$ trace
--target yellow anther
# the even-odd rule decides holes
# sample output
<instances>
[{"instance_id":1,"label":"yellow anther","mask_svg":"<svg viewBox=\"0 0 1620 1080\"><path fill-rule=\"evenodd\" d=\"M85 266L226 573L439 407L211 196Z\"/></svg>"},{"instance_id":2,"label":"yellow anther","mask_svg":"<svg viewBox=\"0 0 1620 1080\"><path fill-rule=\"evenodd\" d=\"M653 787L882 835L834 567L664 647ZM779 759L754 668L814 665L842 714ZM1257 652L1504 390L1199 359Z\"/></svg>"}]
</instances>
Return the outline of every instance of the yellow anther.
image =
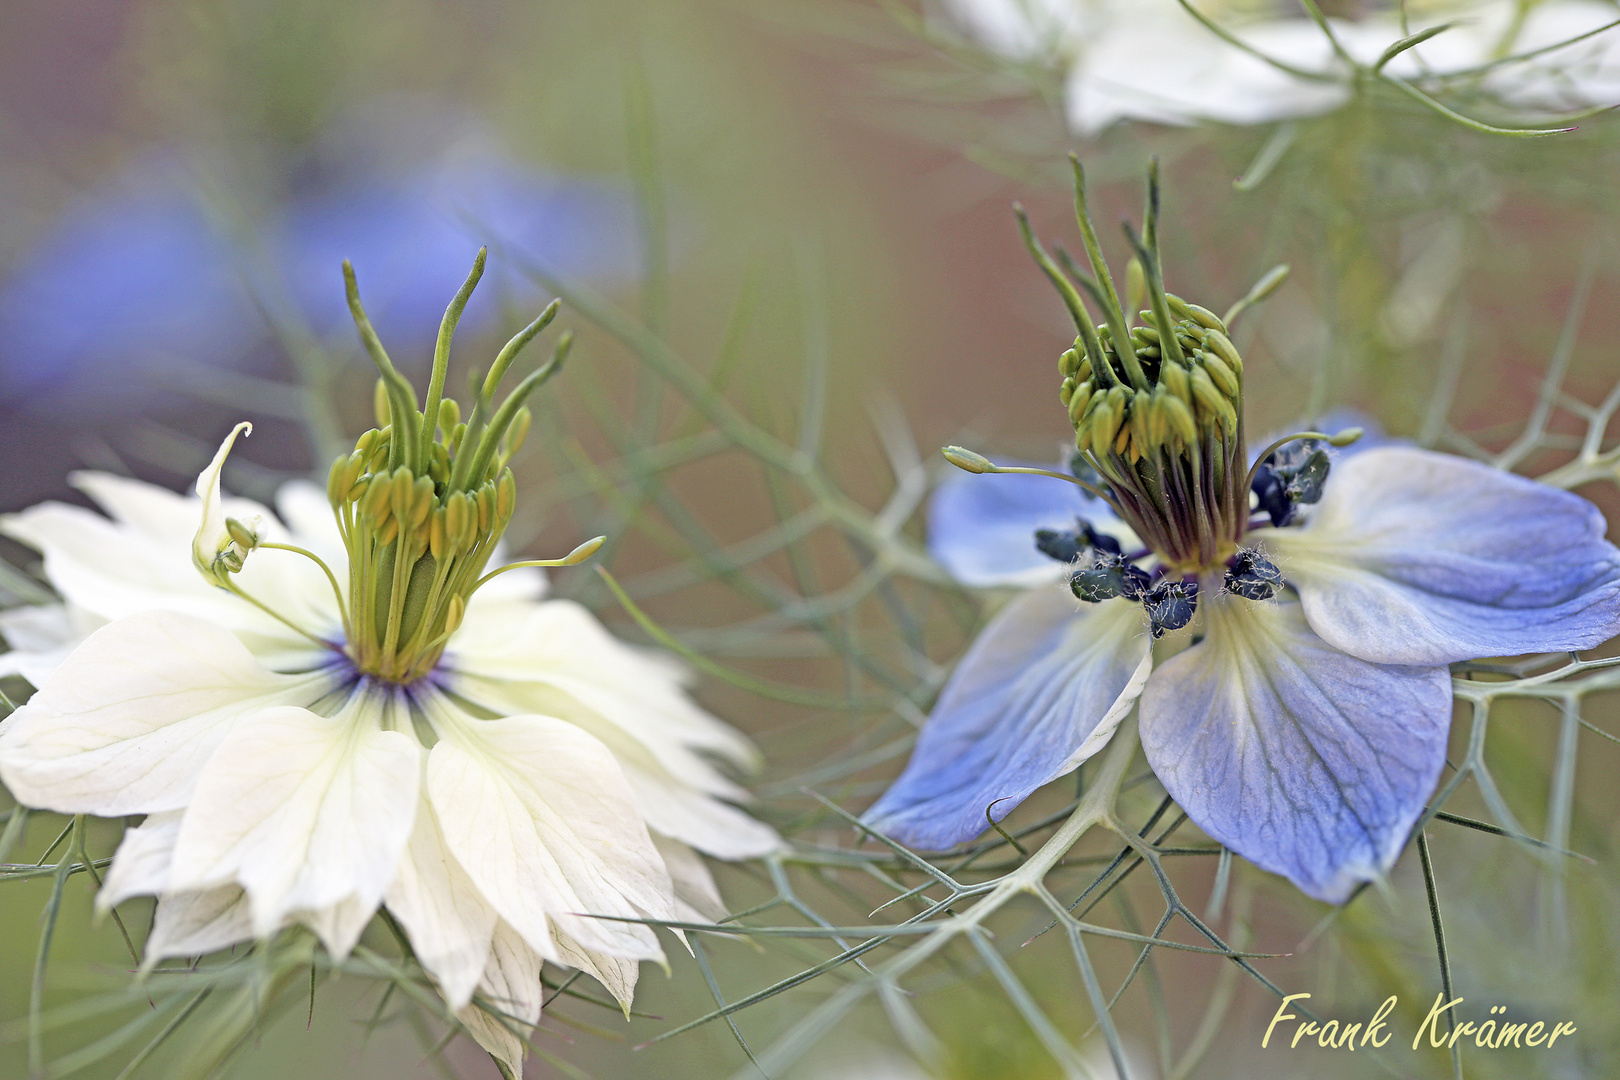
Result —
<instances>
[{"instance_id":1,"label":"yellow anther","mask_svg":"<svg viewBox=\"0 0 1620 1080\"><path fill-rule=\"evenodd\" d=\"M1185 444L1193 444L1197 442L1197 424L1192 410L1184 400L1173 394L1167 394L1158 400L1158 405L1169 426Z\"/></svg>"},{"instance_id":2,"label":"yellow anther","mask_svg":"<svg viewBox=\"0 0 1620 1080\"><path fill-rule=\"evenodd\" d=\"M1188 303L1184 305L1188 314L1194 321L1207 328L1224 334L1226 328L1223 322L1212 312L1207 309L1195 304Z\"/></svg>"},{"instance_id":3,"label":"yellow anther","mask_svg":"<svg viewBox=\"0 0 1620 1080\"><path fill-rule=\"evenodd\" d=\"M413 486L411 507L408 520L412 529L419 528L432 510L434 505L434 482L429 476L423 476L416 478Z\"/></svg>"},{"instance_id":4,"label":"yellow anther","mask_svg":"<svg viewBox=\"0 0 1620 1080\"><path fill-rule=\"evenodd\" d=\"M339 506L345 501L350 485L345 483L344 477L348 462L348 458L340 457L335 459L329 472L328 483L328 495L329 503L335 508Z\"/></svg>"},{"instance_id":5,"label":"yellow anther","mask_svg":"<svg viewBox=\"0 0 1620 1080\"><path fill-rule=\"evenodd\" d=\"M469 501L466 494L459 492L451 495L446 501L445 510L445 528L449 545L453 549L459 551L466 547L466 534L470 533L468 526Z\"/></svg>"},{"instance_id":6,"label":"yellow anther","mask_svg":"<svg viewBox=\"0 0 1620 1080\"><path fill-rule=\"evenodd\" d=\"M1185 402L1191 401L1187 370L1177 364L1165 363L1159 373L1159 383L1168 389L1169 393Z\"/></svg>"},{"instance_id":7,"label":"yellow anther","mask_svg":"<svg viewBox=\"0 0 1620 1080\"><path fill-rule=\"evenodd\" d=\"M1076 426L1080 424L1092 401L1094 394L1092 384L1088 380L1077 387L1067 403L1072 424Z\"/></svg>"},{"instance_id":8,"label":"yellow anther","mask_svg":"<svg viewBox=\"0 0 1620 1080\"><path fill-rule=\"evenodd\" d=\"M1236 374L1232 370L1220 357L1212 352L1202 352L1197 359L1213 381L1228 399L1236 399L1240 392L1241 385Z\"/></svg>"},{"instance_id":9,"label":"yellow anther","mask_svg":"<svg viewBox=\"0 0 1620 1080\"><path fill-rule=\"evenodd\" d=\"M515 509L516 497L515 479L511 470L507 469L501 475L496 488L495 510L497 526L504 528Z\"/></svg>"},{"instance_id":10,"label":"yellow anther","mask_svg":"<svg viewBox=\"0 0 1620 1080\"><path fill-rule=\"evenodd\" d=\"M245 549L252 549L258 546L259 536L236 518L227 518L225 522L226 531L234 543Z\"/></svg>"},{"instance_id":11,"label":"yellow anther","mask_svg":"<svg viewBox=\"0 0 1620 1080\"><path fill-rule=\"evenodd\" d=\"M503 461L508 461L518 453L527 437L532 423L532 411L526 406L516 412L503 442Z\"/></svg>"},{"instance_id":12,"label":"yellow anther","mask_svg":"<svg viewBox=\"0 0 1620 1080\"><path fill-rule=\"evenodd\" d=\"M438 427L441 435L448 436L460 422L460 406L453 398L443 398L440 403L438 413Z\"/></svg>"},{"instance_id":13,"label":"yellow anther","mask_svg":"<svg viewBox=\"0 0 1620 1080\"><path fill-rule=\"evenodd\" d=\"M1240 356L1235 347L1223 332L1212 330L1207 333L1207 344L1229 367L1237 375L1241 375L1243 368L1243 364ZM1237 392L1234 388L1233 393Z\"/></svg>"},{"instance_id":14,"label":"yellow anther","mask_svg":"<svg viewBox=\"0 0 1620 1080\"><path fill-rule=\"evenodd\" d=\"M373 474L370 478L361 509L363 514L376 528L391 518L391 477L387 474Z\"/></svg>"},{"instance_id":15,"label":"yellow anther","mask_svg":"<svg viewBox=\"0 0 1620 1080\"><path fill-rule=\"evenodd\" d=\"M494 522L495 494L493 481L485 481L483 485L478 488L476 493L477 509L477 533L482 534L488 534Z\"/></svg>"},{"instance_id":16,"label":"yellow anther","mask_svg":"<svg viewBox=\"0 0 1620 1080\"><path fill-rule=\"evenodd\" d=\"M394 517L406 525L410 524L414 500L415 475L408 466L402 465L392 473L388 487L390 506Z\"/></svg>"},{"instance_id":17,"label":"yellow anther","mask_svg":"<svg viewBox=\"0 0 1620 1080\"><path fill-rule=\"evenodd\" d=\"M446 608L444 633L452 633L459 628L464 617L466 607L465 602L460 595L456 594L451 597Z\"/></svg>"},{"instance_id":18,"label":"yellow anther","mask_svg":"<svg viewBox=\"0 0 1620 1080\"><path fill-rule=\"evenodd\" d=\"M429 551L436 562L442 561L451 548L446 521L447 517L447 510L442 507L432 512L429 527Z\"/></svg>"}]
</instances>

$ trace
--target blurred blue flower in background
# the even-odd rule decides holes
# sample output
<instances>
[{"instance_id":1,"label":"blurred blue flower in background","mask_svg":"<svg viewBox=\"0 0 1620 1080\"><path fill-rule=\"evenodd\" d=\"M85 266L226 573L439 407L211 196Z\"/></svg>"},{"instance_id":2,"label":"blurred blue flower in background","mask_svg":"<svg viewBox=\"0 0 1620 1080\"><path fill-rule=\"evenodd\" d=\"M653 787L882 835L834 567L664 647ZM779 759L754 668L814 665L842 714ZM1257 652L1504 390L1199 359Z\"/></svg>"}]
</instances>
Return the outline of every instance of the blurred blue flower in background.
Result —
<instances>
[{"instance_id":1,"label":"blurred blue flower in background","mask_svg":"<svg viewBox=\"0 0 1620 1080\"><path fill-rule=\"evenodd\" d=\"M469 305L462 327L475 333L494 324L504 302L531 309L541 291L524 276L526 266L606 285L625 278L636 269L634 209L625 185L613 181L559 175L514 162L486 139L465 140L402 162L334 137L343 157L286 186L291 194L240 224L229 216L241 208L213 206L191 171L161 158L138 159L94 193L71 203L0 280L0 395L7 403L52 415L86 417L126 414L158 399L175 378L163 378L163 365L181 362L265 373L275 372L273 318L298 320L318 339L349 350L353 333L341 282L340 261L351 259L364 285L374 321L399 347L404 367L429 356L446 297L456 291L480 244L492 247L487 288Z\"/></svg>"}]
</instances>

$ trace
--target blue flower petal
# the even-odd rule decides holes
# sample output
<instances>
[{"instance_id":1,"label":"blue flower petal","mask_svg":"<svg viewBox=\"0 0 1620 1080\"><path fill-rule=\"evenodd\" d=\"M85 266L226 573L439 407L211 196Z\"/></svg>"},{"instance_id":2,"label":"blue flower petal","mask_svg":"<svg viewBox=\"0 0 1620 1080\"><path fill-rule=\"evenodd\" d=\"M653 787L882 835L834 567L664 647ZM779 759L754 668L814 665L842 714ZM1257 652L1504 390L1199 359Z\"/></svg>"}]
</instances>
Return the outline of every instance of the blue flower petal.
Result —
<instances>
[{"instance_id":1,"label":"blue flower petal","mask_svg":"<svg viewBox=\"0 0 1620 1080\"><path fill-rule=\"evenodd\" d=\"M1123 600L1081 605L1062 587L1045 587L1020 595L995 617L957 667L921 733L911 760L898 780L866 814L867 821L896 840L923 850L941 850L974 837L987 828L986 810L998 821L1038 788L1069 771L1103 747L1138 696L1151 668L1151 641L1140 605Z\"/></svg>"},{"instance_id":2,"label":"blue flower petal","mask_svg":"<svg viewBox=\"0 0 1620 1080\"><path fill-rule=\"evenodd\" d=\"M1034 533L1037 529L1072 529L1078 516L1097 524L1106 523L1111 534L1124 527L1106 504L1063 480L1026 474L976 474L957 472L948 476L935 491L928 506L928 547L932 555L961 583L976 587L1005 585L1030 586L1056 581L1063 567L1035 548ZM1025 466L1030 463L998 460L997 464Z\"/></svg>"},{"instance_id":3,"label":"blue flower petal","mask_svg":"<svg viewBox=\"0 0 1620 1080\"><path fill-rule=\"evenodd\" d=\"M1297 588L1312 629L1340 650L1373 662L1433 665L1474 658L1591 648L1620 632L1620 551L1604 539L1605 521L1595 506L1578 496L1462 458L1406 447L1381 447L1343 461L1330 477L1323 497L1304 527L1256 533L1274 553L1288 581Z\"/></svg>"},{"instance_id":4,"label":"blue flower petal","mask_svg":"<svg viewBox=\"0 0 1620 1080\"><path fill-rule=\"evenodd\" d=\"M1444 764L1452 694L1447 668L1379 666L1341 653L1313 634L1297 604L1257 603L1222 596L1206 605L1207 638L1161 665L1142 695L1140 733L1147 759L1170 795L1208 835L1262 868L1286 876L1308 895L1332 903L1344 902L1358 882L1377 878L1394 863Z\"/></svg>"}]
</instances>

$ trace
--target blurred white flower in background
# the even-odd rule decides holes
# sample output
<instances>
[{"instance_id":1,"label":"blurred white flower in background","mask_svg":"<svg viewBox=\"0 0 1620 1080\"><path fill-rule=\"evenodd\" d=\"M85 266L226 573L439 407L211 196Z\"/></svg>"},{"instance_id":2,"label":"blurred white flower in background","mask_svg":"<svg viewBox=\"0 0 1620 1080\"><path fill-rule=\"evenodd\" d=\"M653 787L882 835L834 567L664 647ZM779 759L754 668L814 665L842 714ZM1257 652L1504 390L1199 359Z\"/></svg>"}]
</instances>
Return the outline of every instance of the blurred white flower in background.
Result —
<instances>
[{"instance_id":1,"label":"blurred white flower in background","mask_svg":"<svg viewBox=\"0 0 1620 1080\"><path fill-rule=\"evenodd\" d=\"M1074 131L1091 137L1121 119L1183 125L1203 120L1244 125L1315 115L1335 109L1351 97L1356 70L1338 50L1362 66L1374 65L1387 48L1409 35L1451 22L1450 28L1393 58L1383 70L1393 77L1427 83L1440 79L1468 86L1510 107L1539 113L1569 111L1620 101L1620 32L1592 33L1620 20L1620 8L1603 0L1554 0L1529 4L1511 0L1430 0L1406 4L1406 24L1396 4L1363 4L1361 18L1329 17L1334 43L1294 0L1193 0L1193 7L1231 36L1229 41L1188 12L1178 0L941 0L952 19L991 52L1011 60L1055 65L1065 71L1067 116Z\"/></svg>"}]
</instances>

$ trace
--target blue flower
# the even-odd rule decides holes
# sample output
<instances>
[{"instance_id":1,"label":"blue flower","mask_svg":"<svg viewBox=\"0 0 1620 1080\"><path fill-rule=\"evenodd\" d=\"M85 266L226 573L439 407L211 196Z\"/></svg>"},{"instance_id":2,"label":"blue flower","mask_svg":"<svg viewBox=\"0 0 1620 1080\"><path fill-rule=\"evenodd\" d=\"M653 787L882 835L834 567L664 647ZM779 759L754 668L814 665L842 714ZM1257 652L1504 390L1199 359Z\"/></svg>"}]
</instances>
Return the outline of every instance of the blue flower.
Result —
<instances>
[{"instance_id":1,"label":"blue flower","mask_svg":"<svg viewBox=\"0 0 1620 1080\"><path fill-rule=\"evenodd\" d=\"M930 511L931 548L964 583L1029 585L990 621L945 685L903 774L867 813L866 820L903 844L934 851L966 841L1100 749L1135 706L1145 755L1166 790L1208 836L1322 901L1340 902L1391 867L1441 775L1452 711L1450 663L1477 658L1592 648L1620 632L1620 551L1605 540L1602 513L1578 496L1468 460L1388 442L1332 459L1326 447L1354 439L1305 433L1270 444L1251 465L1242 422L1242 362L1226 333L1227 320L1164 292L1154 249L1138 243L1152 309L1137 327L1127 320L1088 228L1088 248L1098 280L1083 283L1108 320L1093 328L1072 285L1066 295L1081 335L1061 359L1061 394L1076 431L1075 486L1040 476L1002 475L984 458L953 448L946 456L984 474L956 477L941 488ZM1054 282L1065 279L1025 227L1027 243Z\"/></svg>"},{"instance_id":2,"label":"blue flower","mask_svg":"<svg viewBox=\"0 0 1620 1080\"><path fill-rule=\"evenodd\" d=\"M941 695L904 774L868 813L868 820L901 842L936 850L970 839L1035 791L1099 750L1139 697L1141 741L1150 764L1176 803L1212 838L1319 899L1336 902L1392 865L1442 771L1452 706L1449 663L1472 658L1590 648L1620 632L1620 551L1604 540L1605 521L1595 506L1572 494L1456 457L1403 446L1382 446L1339 460L1317 504L1281 529L1264 520L1243 535L1244 549L1275 565L1290 588L1254 601L1225 580L1206 581L1200 595L1204 635L1154 668L1149 610L1126 596L1085 604L1058 580L1032 588L1008 603L973 644ZM931 546L948 568L969 583L986 584L991 566L1030 574L1034 529L1050 527L1052 514L1035 497L1002 499L1001 513L984 513L993 486L1045 484L1060 496L1073 488L1043 477L963 475L944 484L930 508Z\"/></svg>"},{"instance_id":3,"label":"blue flower","mask_svg":"<svg viewBox=\"0 0 1620 1080\"><path fill-rule=\"evenodd\" d=\"M261 368L270 331L255 298L259 286L290 295L290 311L320 337L351 343L353 332L339 274L343 258L350 259L373 296L376 323L408 352L430 352L447 296L459 286L481 242L497 245L487 277L495 286L474 298L461 325L473 334L498 322L502 301L530 307L538 290L521 272L528 266L600 282L621 281L635 268L633 205L621 183L546 174L487 152L465 161L416 160L391 172L361 159L354 175L308 178L282 203L266 208L252 230L264 259L243 250L213 222L184 170L162 162L138 161L100 191L71 205L0 283L0 393L37 410L83 415L128 413L156 394L140 382L180 360L241 369Z\"/></svg>"}]
</instances>

